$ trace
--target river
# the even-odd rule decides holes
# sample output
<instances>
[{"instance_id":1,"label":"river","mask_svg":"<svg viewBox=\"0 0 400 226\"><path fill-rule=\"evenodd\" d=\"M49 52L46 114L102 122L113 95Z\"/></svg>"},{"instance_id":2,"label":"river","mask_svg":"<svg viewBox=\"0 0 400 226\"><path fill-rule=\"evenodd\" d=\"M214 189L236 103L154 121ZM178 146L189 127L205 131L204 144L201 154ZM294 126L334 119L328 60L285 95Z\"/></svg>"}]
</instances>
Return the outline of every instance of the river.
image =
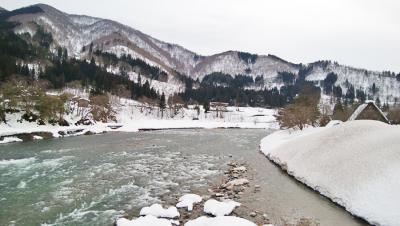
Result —
<instances>
[{"instance_id":1,"label":"river","mask_svg":"<svg viewBox=\"0 0 400 226\"><path fill-rule=\"evenodd\" d=\"M185 193L204 190L224 172L227 163L232 160L245 162L256 171L255 182L263 187L260 192L248 194L239 200L242 204L267 213L274 223L281 226L285 222L293 222L302 217L313 219L321 225L339 225L344 226L365 225L365 223L354 218L344 210L288 176L261 154L258 150L259 141L270 132L266 130L180 130L154 131L135 133L111 133L99 135L74 137L4 145L0 145L0 225L112 225L117 216L137 214L141 207L168 200L172 200Z\"/></svg>"}]
</instances>

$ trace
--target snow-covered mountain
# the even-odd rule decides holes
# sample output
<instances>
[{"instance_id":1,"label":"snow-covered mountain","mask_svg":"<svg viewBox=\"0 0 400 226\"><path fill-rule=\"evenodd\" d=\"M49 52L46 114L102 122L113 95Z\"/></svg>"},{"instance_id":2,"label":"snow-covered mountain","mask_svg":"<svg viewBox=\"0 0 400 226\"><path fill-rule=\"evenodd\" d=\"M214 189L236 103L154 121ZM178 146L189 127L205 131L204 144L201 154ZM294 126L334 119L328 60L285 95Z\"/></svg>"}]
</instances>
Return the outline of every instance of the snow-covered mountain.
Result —
<instances>
[{"instance_id":1,"label":"snow-covered mountain","mask_svg":"<svg viewBox=\"0 0 400 226\"><path fill-rule=\"evenodd\" d=\"M7 12L7 10L1 7L0 8L0 14L4 12Z\"/></svg>"},{"instance_id":2,"label":"snow-covered mountain","mask_svg":"<svg viewBox=\"0 0 400 226\"><path fill-rule=\"evenodd\" d=\"M52 33L55 44L67 49L71 57L83 58L87 57L90 47L94 50L100 50L116 54L116 55L129 54L133 57L141 59L150 64L159 67L169 74L172 80L177 71L194 79L200 79L213 72L222 72L233 76L240 74L254 77L263 76L266 88L283 85L277 72L287 72L298 73L300 66L286 61L272 55L256 55L234 51L230 51L209 56L202 56L175 44L166 43L125 25L109 20L87 16L67 14L47 5L40 4L18 10L8 20L20 22L20 26L14 32L34 34L38 24L47 31ZM349 67L330 62L325 64L311 63L312 68L305 79L318 82L324 80L329 72L337 72L338 78L336 85L340 85L345 92L350 82L355 88L365 90L367 93L374 82L379 91L375 96L382 100L391 102L400 97L400 83L395 76L382 73ZM175 84L180 83L175 80Z\"/></svg>"},{"instance_id":3,"label":"snow-covered mountain","mask_svg":"<svg viewBox=\"0 0 400 226\"><path fill-rule=\"evenodd\" d=\"M345 94L349 84L353 85L355 89L361 90L365 92L369 98L374 99L379 98L381 102L386 102L390 103L397 102L400 96L400 84L399 77L397 77L392 73L384 72L370 71L363 69L359 69L330 62L319 62L310 64L312 69L305 78L309 81L321 82L326 78L328 73L334 72L338 77L335 85L340 86ZM375 84L377 92L374 94L371 87Z\"/></svg>"}]
</instances>

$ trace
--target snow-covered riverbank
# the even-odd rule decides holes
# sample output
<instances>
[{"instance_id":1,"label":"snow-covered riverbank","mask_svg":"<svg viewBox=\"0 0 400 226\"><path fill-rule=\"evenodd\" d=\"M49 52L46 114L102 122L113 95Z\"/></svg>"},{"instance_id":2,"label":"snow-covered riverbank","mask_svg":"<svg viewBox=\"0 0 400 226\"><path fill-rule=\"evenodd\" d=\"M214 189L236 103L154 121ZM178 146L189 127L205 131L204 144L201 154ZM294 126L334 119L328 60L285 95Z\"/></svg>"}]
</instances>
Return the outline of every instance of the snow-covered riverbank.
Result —
<instances>
[{"instance_id":1,"label":"snow-covered riverbank","mask_svg":"<svg viewBox=\"0 0 400 226\"><path fill-rule=\"evenodd\" d=\"M276 132L265 138L261 141L261 151L271 160L278 164L292 176L344 207L353 214L365 219L372 224L394 226L400 222L400 215L398 211L400 207L400 179L400 126L392 126L376 121L354 121L324 128L308 128L302 131L294 131L284 130Z\"/></svg>"},{"instance_id":2,"label":"snow-covered riverbank","mask_svg":"<svg viewBox=\"0 0 400 226\"><path fill-rule=\"evenodd\" d=\"M212 112L205 114L203 109L200 107L200 113L195 109L185 108L177 115L172 118L166 111L164 115L162 119L157 108L152 109L140 106L140 103L130 100L122 100L120 104L115 107L117 122L107 123L96 122L92 125L74 125L81 117L72 113L64 117L70 124L70 126L48 125L39 125L35 122L20 121L21 117L21 113L16 113L7 115L8 123L0 123L0 143L16 142L28 139L40 139L42 134L49 134L46 136L57 137L74 136L88 134L95 134L113 131L118 132L136 132L141 130L174 129L185 129L202 128L206 129L225 128L277 128L277 124L274 116L275 110L259 108L243 107L238 108L234 107L228 107L226 112Z\"/></svg>"}]
</instances>

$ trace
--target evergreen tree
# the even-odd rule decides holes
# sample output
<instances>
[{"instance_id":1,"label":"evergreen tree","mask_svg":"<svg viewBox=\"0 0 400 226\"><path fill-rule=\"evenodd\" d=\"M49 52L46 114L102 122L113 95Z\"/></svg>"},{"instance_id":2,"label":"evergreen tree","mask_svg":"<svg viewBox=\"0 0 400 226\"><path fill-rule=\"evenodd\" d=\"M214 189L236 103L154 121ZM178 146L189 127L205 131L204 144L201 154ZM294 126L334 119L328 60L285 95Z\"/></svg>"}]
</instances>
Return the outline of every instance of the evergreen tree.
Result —
<instances>
[{"instance_id":1,"label":"evergreen tree","mask_svg":"<svg viewBox=\"0 0 400 226\"><path fill-rule=\"evenodd\" d=\"M161 117L163 118L164 111L166 107L166 101L164 93L163 92L160 98L159 105L160 111L161 109L161 115L162 113Z\"/></svg>"},{"instance_id":2,"label":"evergreen tree","mask_svg":"<svg viewBox=\"0 0 400 226\"><path fill-rule=\"evenodd\" d=\"M374 82L371 88L371 90L374 96L378 91L378 88L377 88L375 83Z\"/></svg>"},{"instance_id":3,"label":"evergreen tree","mask_svg":"<svg viewBox=\"0 0 400 226\"><path fill-rule=\"evenodd\" d=\"M357 89L356 92L356 96L358 100L362 103L364 103L366 100L366 95L364 91Z\"/></svg>"},{"instance_id":4,"label":"evergreen tree","mask_svg":"<svg viewBox=\"0 0 400 226\"><path fill-rule=\"evenodd\" d=\"M343 94L342 92L342 88L339 86L335 86L333 89L333 93L335 97L339 99L342 98Z\"/></svg>"},{"instance_id":5,"label":"evergreen tree","mask_svg":"<svg viewBox=\"0 0 400 226\"><path fill-rule=\"evenodd\" d=\"M354 86L350 84L346 93L345 98L346 98L348 102L353 103L355 98L355 93Z\"/></svg>"},{"instance_id":6,"label":"evergreen tree","mask_svg":"<svg viewBox=\"0 0 400 226\"><path fill-rule=\"evenodd\" d=\"M93 42L91 42L90 45L89 49L89 53L92 54L93 50Z\"/></svg>"},{"instance_id":7,"label":"evergreen tree","mask_svg":"<svg viewBox=\"0 0 400 226\"><path fill-rule=\"evenodd\" d=\"M378 96L375 101L376 105L379 107L381 107L381 102Z\"/></svg>"},{"instance_id":8,"label":"evergreen tree","mask_svg":"<svg viewBox=\"0 0 400 226\"><path fill-rule=\"evenodd\" d=\"M338 76L334 73L332 72L328 74L326 78L325 78L323 82L324 92L329 95L330 94L332 93L335 82L336 83Z\"/></svg>"},{"instance_id":9,"label":"evergreen tree","mask_svg":"<svg viewBox=\"0 0 400 226\"><path fill-rule=\"evenodd\" d=\"M207 102L204 102L203 106L205 114L206 112L207 114L210 110L210 102L206 101Z\"/></svg>"}]
</instances>

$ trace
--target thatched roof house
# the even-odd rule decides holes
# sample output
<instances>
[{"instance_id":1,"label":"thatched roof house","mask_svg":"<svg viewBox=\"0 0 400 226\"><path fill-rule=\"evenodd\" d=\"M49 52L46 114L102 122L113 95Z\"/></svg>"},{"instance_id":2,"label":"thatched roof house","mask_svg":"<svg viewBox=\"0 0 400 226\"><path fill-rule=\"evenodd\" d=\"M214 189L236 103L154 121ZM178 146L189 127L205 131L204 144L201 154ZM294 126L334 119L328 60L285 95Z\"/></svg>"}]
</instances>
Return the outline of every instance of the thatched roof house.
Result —
<instances>
[{"instance_id":1,"label":"thatched roof house","mask_svg":"<svg viewBox=\"0 0 400 226\"><path fill-rule=\"evenodd\" d=\"M374 101L367 101L367 102L359 106L350 117L347 121L358 120L375 120L384 122L389 124L390 122L386 116L381 110L375 103Z\"/></svg>"}]
</instances>

